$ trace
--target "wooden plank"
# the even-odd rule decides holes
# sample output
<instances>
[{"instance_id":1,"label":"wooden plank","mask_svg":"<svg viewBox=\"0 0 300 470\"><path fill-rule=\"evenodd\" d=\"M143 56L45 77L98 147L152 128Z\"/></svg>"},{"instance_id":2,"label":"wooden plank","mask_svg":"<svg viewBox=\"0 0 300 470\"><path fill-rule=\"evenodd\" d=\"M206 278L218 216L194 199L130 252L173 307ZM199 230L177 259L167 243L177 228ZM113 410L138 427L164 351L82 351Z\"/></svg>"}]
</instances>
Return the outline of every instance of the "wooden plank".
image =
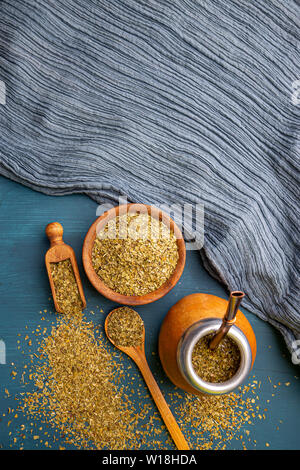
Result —
<instances>
[{"instance_id":1,"label":"wooden plank","mask_svg":"<svg viewBox=\"0 0 300 470\"><path fill-rule=\"evenodd\" d=\"M50 222L59 221L63 225L65 242L72 246L76 255L87 301L87 312L94 311L93 317L97 323L103 324L105 315L99 311L101 307L107 314L115 305L100 295L89 283L83 271L81 259L81 250L84 237L87 230L96 217L97 204L84 195L77 195L54 197L44 195L0 177L0 206L1 220L0 243L0 285L1 307L0 339L5 341L7 364L0 364L0 402L1 416L10 407L15 408L14 397L28 389L20 383L19 377L12 381L11 372L14 368L22 370L23 365L28 361L29 350L34 353L35 346L25 348L20 346L18 334L25 335L34 332L41 322L41 316L39 312L43 312L49 327L54 318L50 288L44 263L44 256L49 246L44 227ZM300 411L299 393L300 389L299 367L292 364L287 350L279 333L273 328L242 308L255 331L258 342L258 351L253 373L262 386L258 392L260 402L268 409L265 420L255 422L251 429L252 439L256 439L258 448L264 448L267 441L270 445L269 449L299 449L298 419ZM157 338L161 323L169 308L183 296L196 292L205 292L227 298L227 294L221 285L207 274L201 263L199 253L189 251L187 255L187 263L182 277L174 289L162 299L152 304L142 306L137 309L143 318L146 330L146 353L149 364L165 396L174 391L174 387L166 377L160 365L157 352ZM19 448L20 444L12 442L17 428L25 420L21 416L7 427L9 419L6 414L0 422L0 443L3 448ZM45 448L44 444L27 437L21 444L27 449ZM143 382L137 371L132 368L132 372L138 390L144 390ZM239 448L239 442L233 440L227 448ZM6 399L4 389L10 391L11 397ZM57 448L62 444L59 440L53 448ZM145 390L145 399L152 403ZM151 449L150 437L147 448Z\"/></svg>"}]
</instances>

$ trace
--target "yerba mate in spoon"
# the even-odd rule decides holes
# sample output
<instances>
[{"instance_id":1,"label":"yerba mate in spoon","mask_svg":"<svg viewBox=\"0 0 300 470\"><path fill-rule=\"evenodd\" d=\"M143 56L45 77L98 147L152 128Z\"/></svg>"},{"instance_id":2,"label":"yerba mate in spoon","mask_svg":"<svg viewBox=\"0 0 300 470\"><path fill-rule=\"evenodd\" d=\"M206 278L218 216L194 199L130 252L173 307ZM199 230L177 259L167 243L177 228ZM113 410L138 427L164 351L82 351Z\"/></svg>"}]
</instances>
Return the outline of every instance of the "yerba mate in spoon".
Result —
<instances>
[{"instance_id":1,"label":"yerba mate in spoon","mask_svg":"<svg viewBox=\"0 0 300 470\"><path fill-rule=\"evenodd\" d=\"M54 222L47 225L45 230L51 245L45 256L45 261L53 298L56 311L60 313L72 313L72 310L76 311L83 310L86 306L86 302L83 290L77 263L74 251L69 245L65 244L62 238L63 234L63 227L59 222Z\"/></svg>"},{"instance_id":2,"label":"yerba mate in spoon","mask_svg":"<svg viewBox=\"0 0 300 470\"><path fill-rule=\"evenodd\" d=\"M174 442L179 450L189 450L188 444L183 435L160 390L158 385L153 376L147 362L145 355L145 331L143 321L137 312L128 307L121 307L111 311L106 318L105 323L105 331L108 338L116 347L132 358L140 370L165 424Z\"/></svg>"}]
</instances>

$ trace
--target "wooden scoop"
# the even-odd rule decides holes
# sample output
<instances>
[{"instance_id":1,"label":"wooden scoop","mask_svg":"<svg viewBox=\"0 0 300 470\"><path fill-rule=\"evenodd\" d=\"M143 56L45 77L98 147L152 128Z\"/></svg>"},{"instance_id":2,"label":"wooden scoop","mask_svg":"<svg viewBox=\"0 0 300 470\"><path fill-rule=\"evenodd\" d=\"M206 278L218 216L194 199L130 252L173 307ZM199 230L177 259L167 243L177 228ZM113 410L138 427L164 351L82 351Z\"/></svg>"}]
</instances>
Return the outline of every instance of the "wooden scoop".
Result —
<instances>
[{"instance_id":1,"label":"wooden scoop","mask_svg":"<svg viewBox=\"0 0 300 470\"><path fill-rule=\"evenodd\" d=\"M145 330L143 326L143 338L141 346L132 347L125 347L117 345L109 336L107 328L109 316L118 309L114 309L107 315L105 322L105 331L108 338L112 343L116 347L133 359L142 374L142 375L155 402L163 420L178 450L189 450L189 446L182 433L171 411L166 402L158 385L153 376L146 360L144 344L145 344Z\"/></svg>"},{"instance_id":2,"label":"wooden scoop","mask_svg":"<svg viewBox=\"0 0 300 470\"><path fill-rule=\"evenodd\" d=\"M61 224L57 222L53 222L48 224L45 230L50 242L50 247L45 256L45 261L53 298L56 311L60 313L64 313L60 308L57 300L54 283L51 274L50 263L54 263L68 259L70 259L78 289L81 298L83 310L86 306L86 302L81 281L77 263L74 251L69 245L65 244L62 237L63 235L63 228Z\"/></svg>"}]
</instances>

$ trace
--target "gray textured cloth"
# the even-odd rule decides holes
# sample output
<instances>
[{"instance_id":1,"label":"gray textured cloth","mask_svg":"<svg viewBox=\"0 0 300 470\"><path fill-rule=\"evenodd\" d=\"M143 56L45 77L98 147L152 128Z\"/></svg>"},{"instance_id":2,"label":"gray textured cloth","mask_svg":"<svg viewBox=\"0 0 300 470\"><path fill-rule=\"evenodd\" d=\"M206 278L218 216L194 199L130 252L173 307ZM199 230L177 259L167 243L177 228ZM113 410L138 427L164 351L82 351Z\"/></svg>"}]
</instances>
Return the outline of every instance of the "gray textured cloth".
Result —
<instances>
[{"instance_id":1,"label":"gray textured cloth","mask_svg":"<svg viewBox=\"0 0 300 470\"><path fill-rule=\"evenodd\" d=\"M293 339L300 338L299 289L297 246L298 228L299 100L299 2L288 0L197 0L142 1L132 0L21 0L1 0L0 5L0 79L6 85L6 104L0 105L0 173L44 193L58 195L83 192L100 202L107 198L116 200L119 193L126 194L130 200L155 204L178 202L203 202L205 206L205 241L202 253L206 268L230 289L244 289L247 295L246 307L278 328L283 334L291 351Z\"/></svg>"}]
</instances>

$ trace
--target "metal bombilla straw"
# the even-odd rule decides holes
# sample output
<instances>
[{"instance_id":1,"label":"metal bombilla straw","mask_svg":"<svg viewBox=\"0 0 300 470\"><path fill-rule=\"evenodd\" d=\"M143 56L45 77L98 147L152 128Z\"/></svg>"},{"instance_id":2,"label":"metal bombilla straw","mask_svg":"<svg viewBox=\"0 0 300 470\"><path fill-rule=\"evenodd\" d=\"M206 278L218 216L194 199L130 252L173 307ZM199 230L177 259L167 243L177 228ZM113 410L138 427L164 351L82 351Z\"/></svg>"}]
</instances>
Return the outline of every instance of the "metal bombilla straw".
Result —
<instances>
[{"instance_id":1,"label":"metal bombilla straw","mask_svg":"<svg viewBox=\"0 0 300 470\"><path fill-rule=\"evenodd\" d=\"M242 300L246 293L239 291L231 291L226 312L223 318L222 323L220 327L215 334L210 343L209 348L214 351L218 346L222 340L227 334L232 325L235 323L236 315Z\"/></svg>"}]
</instances>

